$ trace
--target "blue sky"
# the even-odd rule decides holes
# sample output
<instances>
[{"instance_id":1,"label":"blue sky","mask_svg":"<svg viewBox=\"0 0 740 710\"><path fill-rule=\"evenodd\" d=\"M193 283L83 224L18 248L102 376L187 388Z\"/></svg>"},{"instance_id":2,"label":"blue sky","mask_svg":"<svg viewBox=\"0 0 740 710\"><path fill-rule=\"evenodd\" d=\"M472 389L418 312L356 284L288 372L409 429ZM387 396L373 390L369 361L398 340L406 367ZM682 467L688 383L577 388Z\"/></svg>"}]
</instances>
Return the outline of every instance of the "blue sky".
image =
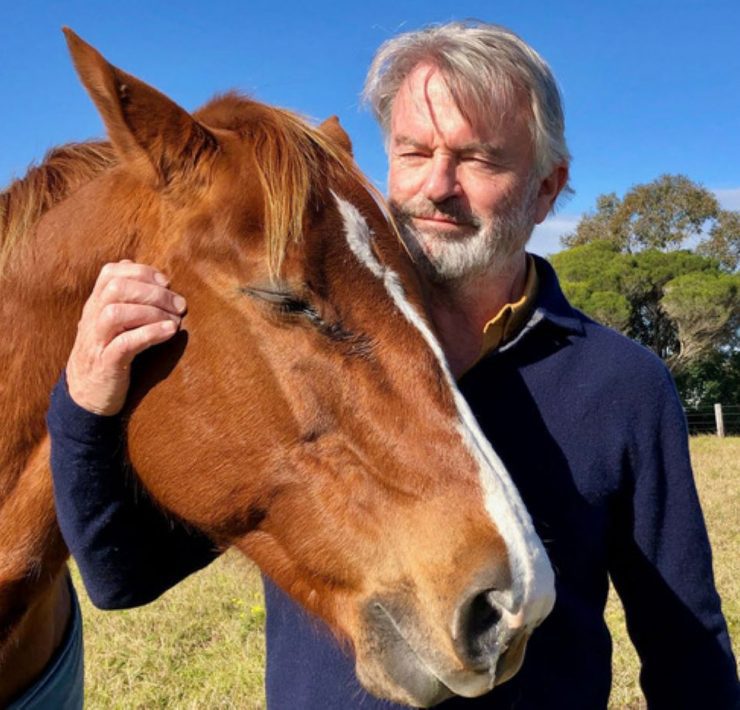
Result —
<instances>
[{"instance_id":1,"label":"blue sky","mask_svg":"<svg viewBox=\"0 0 740 710\"><path fill-rule=\"evenodd\" d=\"M379 132L358 99L365 73L376 46L398 32L452 19L476 18L508 26L529 42L550 62L564 95L568 141L573 155L572 182L577 194L534 233L532 249L542 254L558 251L558 235L573 227L581 213L593 208L596 196L607 191L622 194L634 183L649 181L664 173L681 173L715 191L726 208L740 209L740 8L738 0L596 1L436 0L432 2L376 0L370 3L290 2L183 1L176 3L134 0L121 3L72 0L2 0L0 35L0 76L2 83L0 186L23 174L31 162L40 160L48 146L102 135L102 124L73 71L59 27L69 25L115 64L155 86L191 110L217 92L235 88L317 119L337 113L353 140L358 163L382 189L385 185L385 159Z\"/></svg>"}]
</instances>

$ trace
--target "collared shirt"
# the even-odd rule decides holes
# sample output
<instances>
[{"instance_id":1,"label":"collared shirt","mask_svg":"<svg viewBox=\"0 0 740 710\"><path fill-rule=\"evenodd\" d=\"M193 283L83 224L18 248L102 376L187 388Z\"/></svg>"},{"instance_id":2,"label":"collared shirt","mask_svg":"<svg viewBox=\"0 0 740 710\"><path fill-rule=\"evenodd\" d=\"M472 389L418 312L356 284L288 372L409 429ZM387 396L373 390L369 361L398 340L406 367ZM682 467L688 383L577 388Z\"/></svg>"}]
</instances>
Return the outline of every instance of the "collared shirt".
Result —
<instances>
[{"instance_id":1,"label":"collared shirt","mask_svg":"<svg viewBox=\"0 0 740 710\"><path fill-rule=\"evenodd\" d=\"M513 303L506 303L494 317L487 322L483 330L483 342L479 358L483 357L511 339L521 330L528 321L535 307L538 288L538 277L533 257L527 254L527 273L524 290L520 299Z\"/></svg>"}]
</instances>

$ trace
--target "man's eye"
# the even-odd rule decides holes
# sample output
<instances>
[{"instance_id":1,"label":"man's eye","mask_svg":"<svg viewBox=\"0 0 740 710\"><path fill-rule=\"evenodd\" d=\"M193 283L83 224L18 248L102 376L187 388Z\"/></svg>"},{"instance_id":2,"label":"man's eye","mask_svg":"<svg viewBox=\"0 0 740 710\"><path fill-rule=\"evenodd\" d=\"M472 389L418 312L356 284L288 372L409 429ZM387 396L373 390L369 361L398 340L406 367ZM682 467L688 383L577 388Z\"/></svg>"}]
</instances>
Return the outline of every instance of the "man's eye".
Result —
<instances>
[{"instance_id":1,"label":"man's eye","mask_svg":"<svg viewBox=\"0 0 740 710\"><path fill-rule=\"evenodd\" d=\"M494 167L494 163L488 158L484 156L470 155L472 156L465 156L461 159L465 162L483 167Z\"/></svg>"}]
</instances>

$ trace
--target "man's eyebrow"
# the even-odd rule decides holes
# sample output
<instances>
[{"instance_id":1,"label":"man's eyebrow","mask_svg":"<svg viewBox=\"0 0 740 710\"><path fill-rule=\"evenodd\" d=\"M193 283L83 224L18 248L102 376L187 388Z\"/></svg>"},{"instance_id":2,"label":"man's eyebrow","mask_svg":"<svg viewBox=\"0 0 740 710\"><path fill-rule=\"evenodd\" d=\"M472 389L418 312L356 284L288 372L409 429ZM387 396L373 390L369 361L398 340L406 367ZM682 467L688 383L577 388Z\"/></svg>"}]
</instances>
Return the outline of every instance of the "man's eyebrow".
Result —
<instances>
[{"instance_id":1,"label":"man's eyebrow","mask_svg":"<svg viewBox=\"0 0 740 710\"><path fill-rule=\"evenodd\" d=\"M501 159L505 157L506 153L504 149L500 146L492 143L474 141L454 148L452 152L463 155L480 154L492 159ZM428 149L427 145L416 140L409 136L401 134L394 137L393 146L407 146L418 149Z\"/></svg>"},{"instance_id":2,"label":"man's eyebrow","mask_svg":"<svg viewBox=\"0 0 740 710\"><path fill-rule=\"evenodd\" d=\"M408 136L404 135L396 135L393 140L393 145L402 145L409 146L420 149L426 147L424 144L419 142Z\"/></svg>"},{"instance_id":3,"label":"man's eyebrow","mask_svg":"<svg viewBox=\"0 0 740 710\"><path fill-rule=\"evenodd\" d=\"M455 148L455 152L466 155L477 154L482 154L489 158L498 159L505 157L506 153L502 146L491 143L479 142L472 142Z\"/></svg>"}]
</instances>

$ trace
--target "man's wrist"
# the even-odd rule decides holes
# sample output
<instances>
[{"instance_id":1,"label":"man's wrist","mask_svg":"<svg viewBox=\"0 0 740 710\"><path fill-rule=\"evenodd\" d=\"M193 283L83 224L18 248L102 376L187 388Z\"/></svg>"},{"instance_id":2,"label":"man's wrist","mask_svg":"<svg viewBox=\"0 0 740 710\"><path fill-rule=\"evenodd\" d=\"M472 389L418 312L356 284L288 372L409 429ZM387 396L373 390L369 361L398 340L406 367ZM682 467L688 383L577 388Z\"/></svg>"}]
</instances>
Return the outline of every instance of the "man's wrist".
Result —
<instances>
[{"instance_id":1,"label":"man's wrist","mask_svg":"<svg viewBox=\"0 0 740 710\"><path fill-rule=\"evenodd\" d=\"M98 445L118 445L122 438L122 419L120 414L106 415L93 412L77 403L70 394L65 371L61 375L51 394L50 405L47 417L47 423L51 434L56 438L68 438L83 443L88 443Z\"/></svg>"}]
</instances>

